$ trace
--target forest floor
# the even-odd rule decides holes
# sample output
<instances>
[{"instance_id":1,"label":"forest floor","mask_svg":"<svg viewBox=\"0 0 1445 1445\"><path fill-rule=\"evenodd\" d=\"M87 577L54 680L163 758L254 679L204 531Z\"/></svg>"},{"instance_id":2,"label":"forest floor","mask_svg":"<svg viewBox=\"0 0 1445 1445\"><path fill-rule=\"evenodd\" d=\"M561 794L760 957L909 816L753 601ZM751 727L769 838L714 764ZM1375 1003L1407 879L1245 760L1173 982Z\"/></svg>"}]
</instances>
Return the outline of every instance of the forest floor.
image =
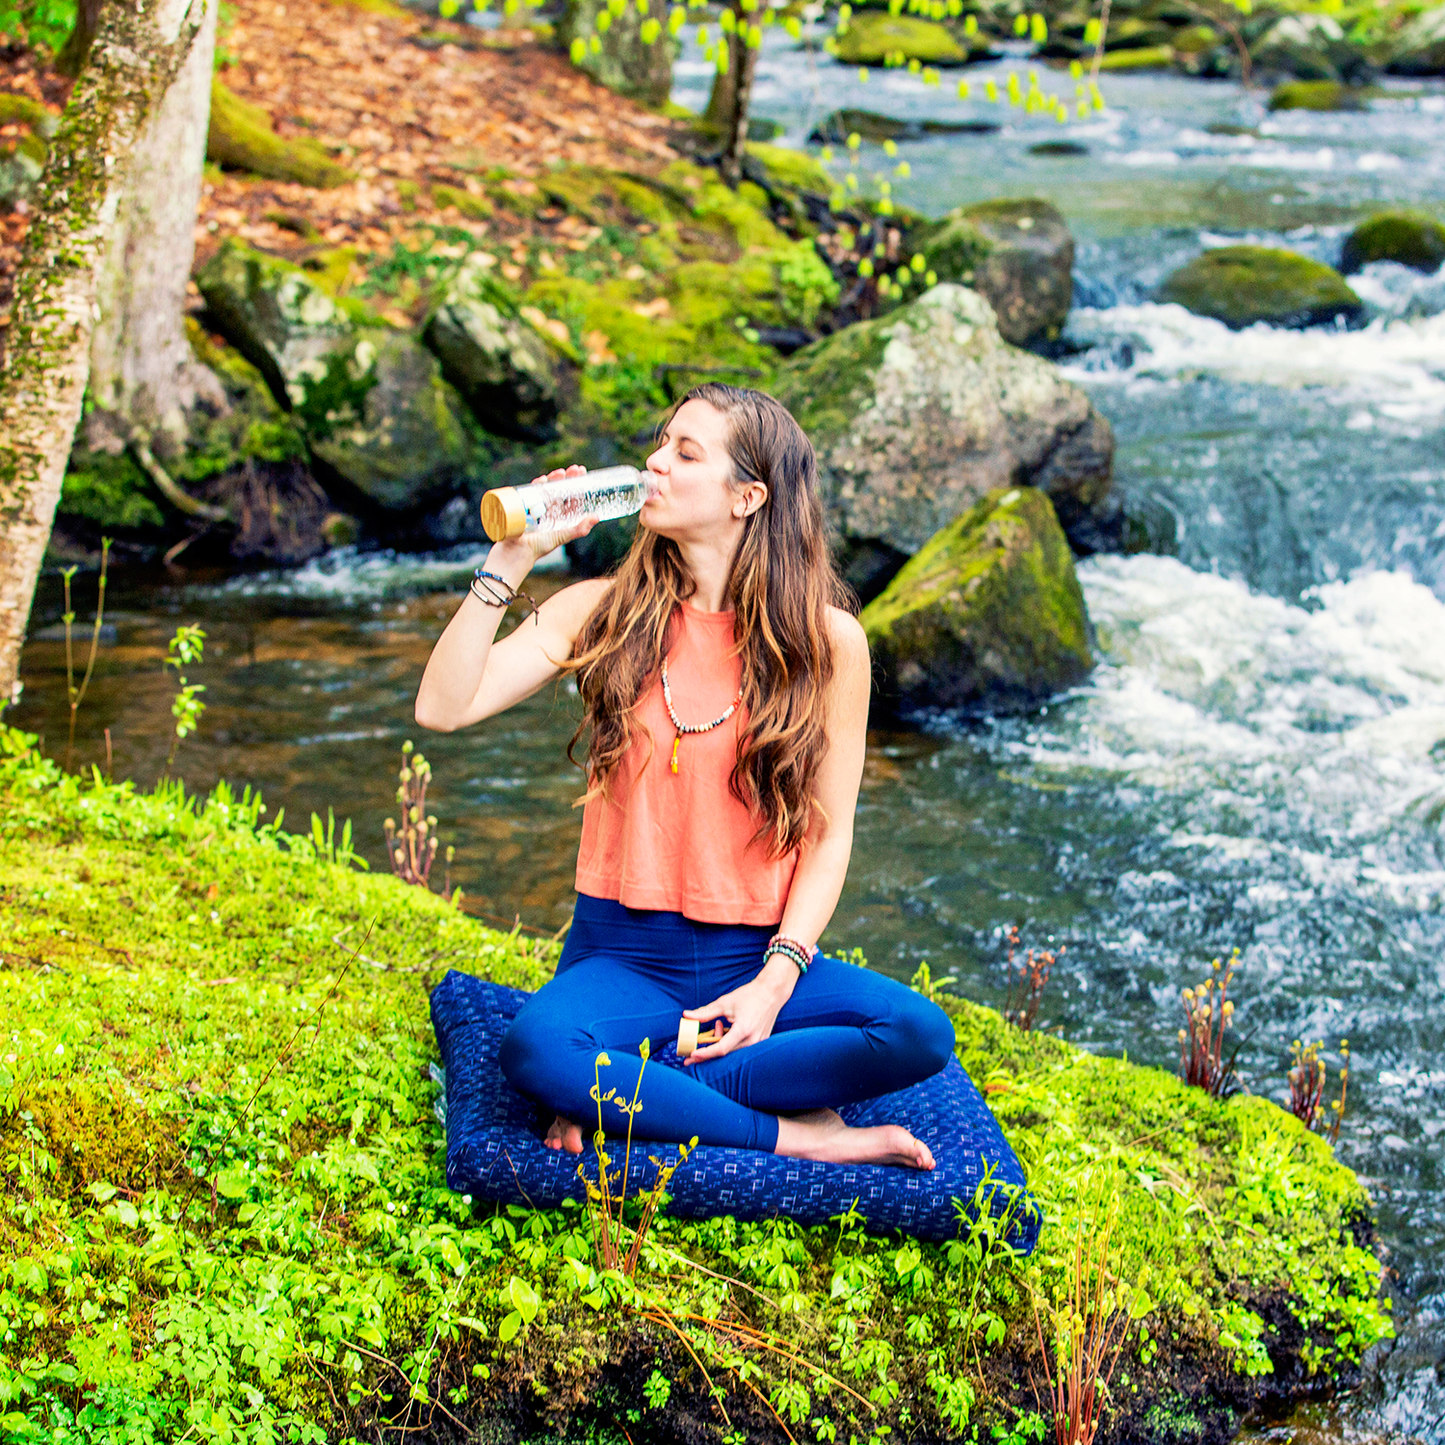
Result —
<instances>
[{"instance_id":1,"label":"forest floor","mask_svg":"<svg viewBox=\"0 0 1445 1445\"><path fill-rule=\"evenodd\" d=\"M426 226L441 224L513 245L534 228L528 178L561 163L653 172L678 156L671 142L687 129L598 85L526 30L488 31L418 15L379 0L230 0L218 40L217 78L242 98L266 109L282 139L306 137L319 143L356 174L356 179L326 190L207 167L197 224L198 265L230 235L293 260L322 246L352 246L379 258ZM59 116L72 84L18 46L0 50L0 91L26 95ZM28 209L0 215L0 326L4 326ZM482 218L468 212L489 208L479 176L507 182L519 199L519 210ZM444 203L451 192L478 198L475 205Z\"/></svg>"}]
</instances>

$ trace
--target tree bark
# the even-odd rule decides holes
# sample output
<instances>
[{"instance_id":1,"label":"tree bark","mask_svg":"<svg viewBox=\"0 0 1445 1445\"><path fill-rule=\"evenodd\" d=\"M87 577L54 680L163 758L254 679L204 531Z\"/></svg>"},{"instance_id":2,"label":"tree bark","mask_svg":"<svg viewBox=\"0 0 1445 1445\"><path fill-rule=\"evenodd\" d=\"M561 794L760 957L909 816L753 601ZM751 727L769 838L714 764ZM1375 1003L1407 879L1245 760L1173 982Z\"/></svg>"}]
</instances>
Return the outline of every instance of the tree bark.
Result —
<instances>
[{"instance_id":1,"label":"tree bark","mask_svg":"<svg viewBox=\"0 0 1445 1445\"><path fill-rule=\"evenodd\" d=\"M718 73L706 116L721 128L723 146L720 163L721 174L728 184L736 186L741 178L747 138L751 92L760 51L746 42L747 17L740 15L737 30L729 36L729 65L727 73Z\"/></svg>"},{"instance_id":2,"label":"tree bark","mask_svg":"<svg viewBox=\"0 0 1445 1445\"><path fill-rule=\"evenodd\" d=\"M101 258L96 297L99 313L91 343L89 388L94 407L117 418L111 430L126 440L136 435L165 463L184 453L188 414L200 399L223 409L225 396L215 376L195 361L184 328L185 296L194 258L196 221L206 149L214 56L217 0L194 0L190 21L201 21L185 59L137 136L115 225Z\"/></svg>"},{"instance_id":3,"label":"tree bark","mask_svg":"<svg viewBox=\"0 0 1445 1445\"><path fill-rule=\"evenodd\" d=\"M19 652L85 392L104 252L123 204L129 171L127 162L188 56L216 0L110 0L104 7L89 57L52 144L22 253L0 382L0 706L15 698Z\"/></svg>"},{"instance_id":4,"label":"tree bark","mask_svg":"<svg viewBox=\"0 0 1445 1445\"><path fill-rule=\"evenodd\" d=\"M78 0L75 27L56 58L55 68L66 76L77 77L82 70L97 32L103 0Z\"/></svg>"}]
</instances>

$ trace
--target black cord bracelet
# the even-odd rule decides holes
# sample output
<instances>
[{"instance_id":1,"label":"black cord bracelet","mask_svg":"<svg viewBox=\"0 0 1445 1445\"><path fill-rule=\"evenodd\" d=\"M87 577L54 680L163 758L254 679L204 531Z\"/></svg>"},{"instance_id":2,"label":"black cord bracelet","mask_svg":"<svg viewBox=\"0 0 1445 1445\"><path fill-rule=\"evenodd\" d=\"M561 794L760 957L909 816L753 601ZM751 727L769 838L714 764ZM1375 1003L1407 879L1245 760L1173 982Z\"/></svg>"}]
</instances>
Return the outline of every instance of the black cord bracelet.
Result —
<instances>
[{"instance_id":1,"label":"black cord bracelet","mask_svg":"<svg viewBox=\"0 0 1445 1445\"><path fill-rule=\"evenodd\" d=\"M519 598L527 602L531 610L531 615L539 619L537 602L526 592L514 587L504 577L477 566L469 587L470 593L485 605L507 608ZM498 583L510 592L509 596L501 596L491 584Z\"/></svg>"}]
</instances>

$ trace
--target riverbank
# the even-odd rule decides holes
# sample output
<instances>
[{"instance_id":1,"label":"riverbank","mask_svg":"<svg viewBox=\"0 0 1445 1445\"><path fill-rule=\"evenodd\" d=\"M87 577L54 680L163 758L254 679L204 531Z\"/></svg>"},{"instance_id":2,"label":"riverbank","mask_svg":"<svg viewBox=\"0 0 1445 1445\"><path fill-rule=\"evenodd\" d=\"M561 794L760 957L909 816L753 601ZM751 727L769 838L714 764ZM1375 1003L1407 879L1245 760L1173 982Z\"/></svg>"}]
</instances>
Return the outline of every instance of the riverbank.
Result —
<instances>
[{"instance_id":1,"label":"riverbank","mask_svg":"<svg viewBox=\"0 0 1445 1445\"><path fill-rule=\"evenodd\" d=\"M10 1030L3 1119L10 1197L3 1224L9 1439L56 1432L83 1403L90 1422L149 1419L154 1438L260 1440L295 1426L298 1438L368 1437L388 1426L563 1432L565 1438L646 1439L749 1438L967 1438L999 1426L1001 1438L1039 1438L1035 1298L1046 1322L1070 1282L1075 1236L1116 1215L1107 1268L1127 1285L1128 1322L1101 1439L1224 1440L1251 1405L1348 1377L1364 1349L1388 1333L1365 1191L1320 1140L1267 1100L1242 1095L1222 1104L1160 1072L1086 1054L943 992L965 1065L987 1093L1047 1214L1046 1234L1030 1261L1011 1261L976 1230L947 1247L868 1237L858 1220L806 1231L786 1222L657 1221L632 1286L598 1275L585 1222L571 1211L490 1210L445 1190L426 991L452 966L531 988L549 975L556 944L488 929L431 895L356 870L325 836L284 834L251 797L220 788L205 800L65 777L12 731L4 733L0 881L6 897L0 978Z\"/></svg>"}]
</instances>

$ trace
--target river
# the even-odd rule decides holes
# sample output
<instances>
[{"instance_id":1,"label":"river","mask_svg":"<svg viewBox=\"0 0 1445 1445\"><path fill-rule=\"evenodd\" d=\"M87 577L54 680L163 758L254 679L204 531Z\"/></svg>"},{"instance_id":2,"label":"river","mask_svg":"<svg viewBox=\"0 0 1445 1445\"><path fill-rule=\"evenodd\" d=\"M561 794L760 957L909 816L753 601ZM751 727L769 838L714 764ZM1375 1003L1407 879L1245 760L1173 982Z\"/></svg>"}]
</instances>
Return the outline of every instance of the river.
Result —
<instances>
[{"instance_id":1,"label":"river","mask_svg":"<svg viewBox=\"0 0 1445 1445\"><path fill-rule=\"evenodd\" d=\"M1350 1041L1353 1071L1340 1155L1370 1183L1391 1265L1401 1340L1378 1357L1351 1399L1308 1407L1287 1428L1333 1442L1397 1432L1445 1443L1445 838L1428 805L1445 799L1445 280L1378 265L1357 280L1373 314L1365 328L1234 332L1147 299L1166 271L1210 244L1245 238L1335 259L1350 222L1377 204L1407 202L1445 212L1445 87L1399 86L1363 114L1266 114L1257 94L1166 75L1107 78L1108 110L1069 127L935 91L900 72L870 77L800 53L771 31L760 62L756 113L779 121L793 144L832 106L1003 122L1002 130L900 144L913 175L893 183L899 201L933 213L991 195L1047 195L1065 211L1079 244L1066 367L1116 427L1118 486L1174 515L1177 555L1091 558L1079 567L1101 661L1090 682L1027 718L871 734L852 870L829 939L862 947L873 965L906 978L922 960L973 998L1003 1000L1002 937L1016 923L1026 945L1064 947L1042 1019L1082 1046L1173 1067L1182 989L1237 947L1240 1066L1249 1087L1283 1100L1291 1040ZM123 574L112 589L109 637L79 723L76 761L100 760L108 726L117 774L150 781L163 767L173 685L159 668L166 637L183 620L207 627L205 718L176 765L190 785L250 781L297 826L329 808L354 820L359 849L379 868L402 739L415 736L436 768L431 804L472 907L550 931L568 919L580 776L561 755L575 721L575 695L551 690L467 736L420 738L409 714L420 669L476 556L361 556L342 550L292 573L226 577ZM10 718L64 755L65 706L58 584L44 582L22 668L28 691ZM676 100L700 109L709 69L693 52L678 62ZM1063 137L1085 145L1084 155L1039 155L1030 146ZM859 171L882 174L894 163L865 145ZM977 82L1022 64L1008 61L968 72ZM79 611L89 609L94 580L78 578Z\"/></svg>"}]
</instances>

